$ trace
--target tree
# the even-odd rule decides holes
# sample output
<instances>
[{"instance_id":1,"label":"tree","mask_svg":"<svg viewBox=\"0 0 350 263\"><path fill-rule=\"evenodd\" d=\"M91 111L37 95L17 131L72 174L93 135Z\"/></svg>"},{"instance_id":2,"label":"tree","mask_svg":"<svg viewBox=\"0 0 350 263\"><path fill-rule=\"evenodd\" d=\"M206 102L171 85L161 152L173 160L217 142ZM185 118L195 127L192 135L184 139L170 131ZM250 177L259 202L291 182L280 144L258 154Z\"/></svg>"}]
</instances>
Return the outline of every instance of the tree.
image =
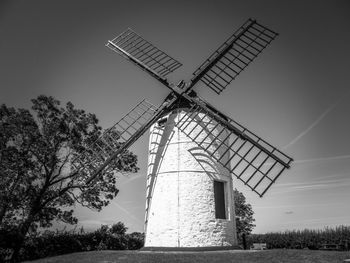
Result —
<instances>
[{"instance_id":1,"label":"tree","mask_svg":"<svg viewBox=\"0 0 350 263\"><path fill-rule=\"evenodd\" d=\"M236 223L237 232L239 239L243 233L245 234L249 234L255 226L256 225L252 223L256 220L253 217L254 213L251 205L246 203L246 199L244 195L236 189L234 189L234 201L235 205Z\"/></svg>"},{"instance_id":2,"label":"tree","mask_svg":"<svg viewBox=\"0 0 350 263\"><path fill-rule=\"evenodd\" d=\"M77 223L77 219L73 214L72 206L77 203L89 208L99 211L105 206L118 194L115 172L138 172L137 157L129 151L124 152L120 160L112 162L109 169L103 171L96 179L92 180L84 173L71 169L72 160L87 150L89 145L99 137L102 130L95 115L76 108L69 101L64 107L60 107L60 102L54 98L41 95L37 98L32 100L34 117L29 110L12 108L1 104L0 112L0 229L9 229L17 234L14 243L14 256L18 257L19 250L23 243L26 236L29 232L34 231L39 227L51 227L53 219L72 224ZM81 160L86 163L91 160ZM93 163L97 166L101 163Z\"/></svg>"},{"instance_id":3,"label":"tree","mask_svg":"<svg viewBox=\"0 0 350 263\"><path fill-rule=\"evenodd\" d=\"M119 222L116 223L112 225L110 231L112 234L125 235L126 232L128 228L126 227L124 223L119 221Z\"/></svg>"}]
</instances>

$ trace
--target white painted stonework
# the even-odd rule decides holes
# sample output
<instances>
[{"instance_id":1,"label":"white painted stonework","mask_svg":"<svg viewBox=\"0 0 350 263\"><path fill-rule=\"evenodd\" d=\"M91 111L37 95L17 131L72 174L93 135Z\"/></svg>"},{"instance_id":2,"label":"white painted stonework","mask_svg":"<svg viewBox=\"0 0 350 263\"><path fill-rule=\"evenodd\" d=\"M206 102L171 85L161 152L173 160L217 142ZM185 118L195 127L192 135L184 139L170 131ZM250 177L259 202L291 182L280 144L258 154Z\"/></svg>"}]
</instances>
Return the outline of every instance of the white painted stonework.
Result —
<instances>
[{"instance_id":1,"label":"white painted stonework","mask_svg":"<svg viewBox=\"0 0 350 263\"><path fill-rule=\"evenodd\" d=\"M172 113L168 115L168 119L164 126L160 127L157 123L152 126L150 132L148 174L147 181L145 231L146 235L145 247L200 247L233 246L237 244L232 185L232 180L229 172L218 163L211 159L205 151L175 127L175 120L186 114L186 110L177 110L181 113ZM225 182L226 219L215 219L214 186L213 179ZM186 129L203 129L200 127L195 127L196 123L191 121ZM210 124L206 129L217 135L217 130L212 131L214 127ZM199 137L205 138L208 132L202 132ZM210 136L207 136L206 143L211 143ZM203 126L208 121L204 117ZM223 154L218 151L216 154Z\"/></svg>"}]
</instances>

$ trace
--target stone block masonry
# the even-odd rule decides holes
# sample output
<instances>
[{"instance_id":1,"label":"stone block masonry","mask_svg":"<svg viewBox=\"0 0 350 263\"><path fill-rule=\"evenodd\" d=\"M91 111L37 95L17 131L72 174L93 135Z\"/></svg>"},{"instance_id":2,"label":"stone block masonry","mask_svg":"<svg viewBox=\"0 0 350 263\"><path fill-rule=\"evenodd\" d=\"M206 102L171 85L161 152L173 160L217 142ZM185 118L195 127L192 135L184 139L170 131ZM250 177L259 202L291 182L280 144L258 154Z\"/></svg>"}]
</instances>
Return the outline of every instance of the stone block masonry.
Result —
<instances>
[{"instance_id":1,"label":"stone block masonry","mask_svg":"<svg viewBox=\"0 0 350 263\"><path fill-rule=\"evenodd\" d=\"M160 124L156 123L151 127L150 134L148 170L146 200L145 232L146 234L145 247L175 247L179 248L200 247L229 247L237 245L233 195L232 178L228 171L213 159L193 141L175 127L175 123L183 114L187 114L187 109L179 109L163 117L168 120ZM216 219L215 210L214 180L224 182L225 208L226 219ZM208 137L206 143L211 143L210 136L206 136L209 132L214 136L219 133L210 125L198 136L203 138ZM191 122L186 129L196 129L195 122ZM203 118L203 125L209 120ZM225 157L228 161L229 156Z\"/></svg>"}]
</instances>

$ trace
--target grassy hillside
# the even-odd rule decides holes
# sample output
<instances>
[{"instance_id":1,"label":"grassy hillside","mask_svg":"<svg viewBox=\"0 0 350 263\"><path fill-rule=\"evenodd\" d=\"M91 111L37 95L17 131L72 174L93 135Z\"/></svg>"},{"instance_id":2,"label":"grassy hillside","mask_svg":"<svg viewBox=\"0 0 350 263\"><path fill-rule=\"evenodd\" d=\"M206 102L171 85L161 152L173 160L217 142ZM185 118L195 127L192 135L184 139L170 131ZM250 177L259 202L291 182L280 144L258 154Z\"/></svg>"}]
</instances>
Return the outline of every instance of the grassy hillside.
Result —
<instances>
[{"instance_id":1,"label":"grassy hillside","mask_svg":"<svg viewBox=\"0 0 350 263\"><path fill-rule=\"evenodd\" d=\"M230 251L208 252L154 252L132 251L97 251L68 254L59 256L32 261L30 262L43 263L66 263L70 262L83 263L92 263L98 262L102 263L127 262L134 262L139 263L148 262L173 263L192 262L206 262L211 263L220 262L231 262L238 263L242 262L247 263L282 263L300 263L304 262L321 263L331 263L342 262L346 259L350 259L350 252L324 251L301 250L277 249L276 250L254 251Z\"/></svg>"}]
</instances>

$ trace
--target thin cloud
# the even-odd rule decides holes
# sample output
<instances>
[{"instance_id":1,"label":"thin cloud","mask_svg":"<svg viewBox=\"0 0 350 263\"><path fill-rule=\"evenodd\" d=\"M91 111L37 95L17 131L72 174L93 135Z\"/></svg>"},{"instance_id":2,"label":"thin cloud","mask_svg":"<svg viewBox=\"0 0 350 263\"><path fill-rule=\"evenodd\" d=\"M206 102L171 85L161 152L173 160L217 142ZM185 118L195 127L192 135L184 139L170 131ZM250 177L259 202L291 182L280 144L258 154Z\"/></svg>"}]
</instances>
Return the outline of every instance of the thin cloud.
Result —
<instances>
[{"instance_id":1,"label":"thin cloud","mask_svg":"<svg viewBox=\"0 0 350 263\"><path fill-rule=\"evenodd\" d=\"M119 188L120 187L124 185L128 184L133 181L141 178L145 177L145 175L140 173L140 174L133 176L130 177L125 181L119 184Z\"/></svg>"},{"instance_id":2,"label":"thin cloud","mask_svg":"<svg viewBox=\"0 0 350 263\"><path fill-rule=\"evenodd\" d=\"M350 179L348 178L341 178L343 179L323 180L316 180L312 182L302 183L291 183L279 184L275 186L276 190L276 191L272 192L271 195L277 195L289 193L296 193L305 191L309 192L314 191L328 189L342 188L350 186Z\"/></svg>"},{"instance_id":3,"label":"thin cloud","mask_svg":"<svg viewBox=\"0 0 350 263\"><path fill-rule=\"evenodd\" d=\"M255 204L254 209L259 210L259 209L263 210L272 209L287 209L285 208L291 209L300 208L304 208L313 207L311 208L320 207L327 207L337 205L343 205L335 202L328 202L326 203L320 203L302 204L291 204L273 205L268 205L262 206L256 205ZM289 211L293 212L292 210Z\"/></svg>"},{"instance_id":4,"label":"thin cloud","mask_svg":"<svg viewBox=\"0 0 350 263\"><path fill-rule=\"evenodd\" d=\"M114 205L121 210L131 218L140 223L143 224L144 222L142 221L134 215L129 211L119 204L115 202L112 202L113 206Z\"/></svg>"},{"instance_id":5,"label":"thin cloud","mask_svg":"<svg viewBox=\"0 0 350 263\"><path fill-rule=\"evenodd\" d=\"M309 185L303 185L299 186L295 186L290 190L295 190L297 191L302 190L300 191L305 190L311 190L322 189L329 188L329 185L325 184L311 184Z\"/></svg>"},{"instance_id":6,"label":"thin cloud","mask_svg":"<svg viewBox=\"0 0 350 263\"><path fill-rule=\"evenodd\" d=\"M333 224L335 224L334 220L335 221L345 222L349 220L350 218L349 216L336 216L332 217L328 217L316 218L305 219L286 221L284 222L280 225L295 223L312 224L317 223L321 223L321 221L325 225L329 224L330 221L333 221Z\"/></svg>"},{"instance_id":7,"label":"thin cloud","mask_svg":"<svg viewBox=\"0 0 350 263\"><path fill-rule=\"evenodd\" d=\"M350 157L350 155L343 155L339 156L325 157L309 159L300 160L296 160L292 163L296 164L300 164L312 162L323 161L336 160L349 159Z\"/></svg>"},{"instance_id":8,"label":"thin cloud","mask_svg":"<svg viewBox=\"0 0 350 263\"><path fill-rule=\"evenodd\" d=\"M304 136L308 133L319 123L326 117L326 115L339 105L343 99L349 95L350 94L346 94L346 96L343 96L339 99L333 104L328 107L313 123L302 132L294 139L289 143L282 148L285 149L294 144L298 141Z\"/></svg>"}]
</instances>

